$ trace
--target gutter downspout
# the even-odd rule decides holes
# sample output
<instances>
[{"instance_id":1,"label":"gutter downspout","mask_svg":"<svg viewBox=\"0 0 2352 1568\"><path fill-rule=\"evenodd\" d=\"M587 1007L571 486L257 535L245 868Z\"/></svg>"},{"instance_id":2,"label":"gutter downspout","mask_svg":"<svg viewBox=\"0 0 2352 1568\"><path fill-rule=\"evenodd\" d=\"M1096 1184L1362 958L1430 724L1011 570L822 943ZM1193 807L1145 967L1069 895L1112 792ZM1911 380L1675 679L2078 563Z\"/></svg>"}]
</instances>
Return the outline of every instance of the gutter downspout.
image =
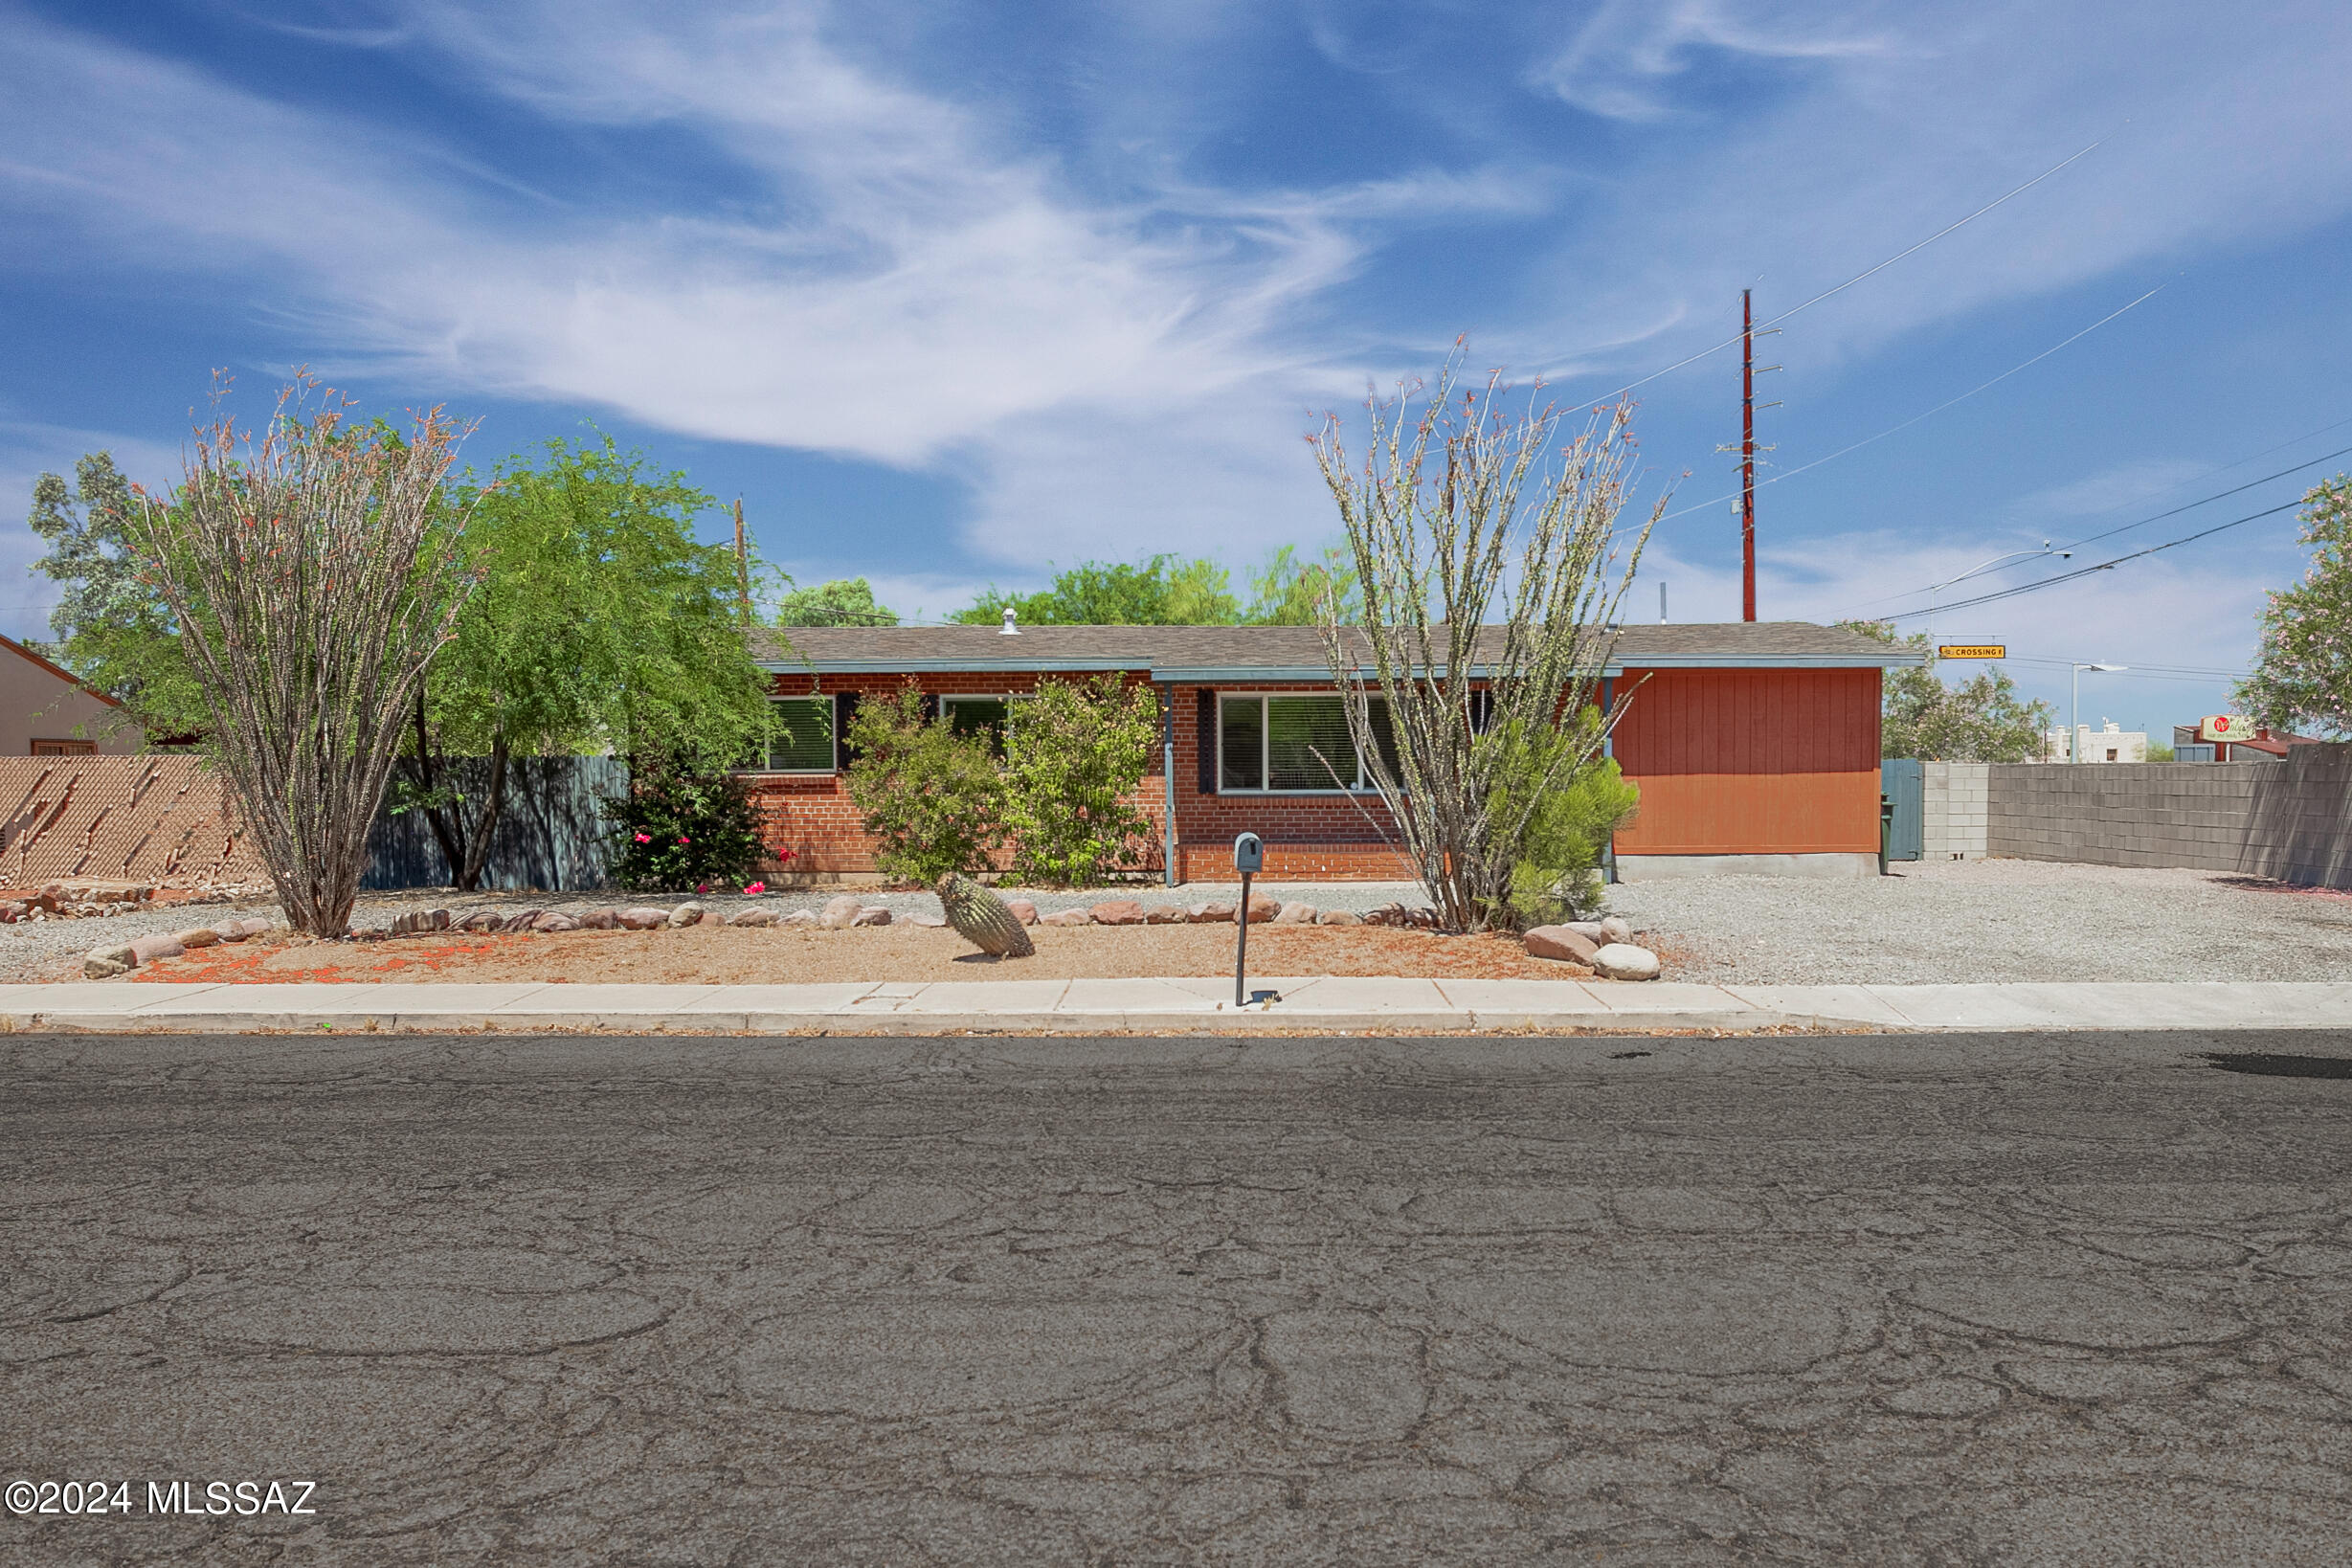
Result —
<instances>
[{"instance_id":1,"label":"gutter downspout","mask_svg":"<svg viewBox=\"0 0 2352 1568\"><path fill-rule=\"evenodd\" d=\"M1163 722L1163 767L1165 790L1165 816L1163 829L1164 884L1170 887L1177 886L1176 853L1177 846L1176 766L1174 756L1175 729L1174 684L1163 683L1159 686Z\"/></svg>"},{"instance_id":2,"label":"gutter downspout","mask_svg":"<svg viewBox=\"0 0 2352 1568\"><path fill-rule=\"evenodd\" d=\"M1615 838L1614 831L1602 853L1604 884L1615 885L1618 881ZM1614 678L1604 676L1601 683L1601 706L1602 717L1606 720L1613 706ZM1603 757L1614 758L1614 739L1613 728L1604 737Z\"/></svg>"}]
</instances>

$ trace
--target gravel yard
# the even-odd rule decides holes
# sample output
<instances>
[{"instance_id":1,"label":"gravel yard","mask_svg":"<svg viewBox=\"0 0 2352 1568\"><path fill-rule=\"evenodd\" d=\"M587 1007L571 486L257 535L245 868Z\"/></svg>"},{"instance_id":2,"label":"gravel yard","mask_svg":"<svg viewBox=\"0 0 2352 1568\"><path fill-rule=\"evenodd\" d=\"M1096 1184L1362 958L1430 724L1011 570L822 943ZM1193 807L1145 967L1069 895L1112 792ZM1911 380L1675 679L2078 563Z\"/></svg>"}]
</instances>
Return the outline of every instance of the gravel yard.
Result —
<instances>
[{"instance_id":1,"label":"gravel yard","mask_svg":"<svg viewBox=\"0 0 2352 1568\"><path fill-rule=\"evenodd\" d=\"M1754 983L2258 980L2352 980L2352 896L2289 889L2220 873L2001 860L1898 863L1893 877L1832 881L1743 877L1624 885L1611 888L1611 907L1638 930L1669 933L1684 961L1668 978Z\"/></svg>"},{"instance_id":2,"label":"gravel yard","mask_svg":"<svg viewBox=\"0 0 2352 1568\"><path fill-rule=\"evenodd\" d=\"M1906 863L1893 877L1831 881L1737 877L1614 886L1610 906L1669 957L1667 978L1754 983L2352 979L2352 896L2286 889L2216 873L1998 860ZM79 955L100 945L218 921L234 913L277 913L267 901L0 927L0 981L64 979ZM631 899L621 895L460 894L431 889L362 898L355 924L379 926L406 909L540 907L571 910ZM1359 912L1394 901L1422 902L1411 884L1259 884L1266 893ZM1197 884L1171 892L1151 885L1086 893L1030 893L1043 912L1120 897L1184 903L1234 897L1234 885ZM1187 928L1142 928L1119 933L1141 973L1183 973L1198 957L1154 970L1149 941ZM860 890L861 898L905 915L938 913L930 894ZM823 887L775 892L758 901L779 908L818 908L840 889ZM702 901L726 913L752 900L711 894Z\"/></svg>"}]
</instances>

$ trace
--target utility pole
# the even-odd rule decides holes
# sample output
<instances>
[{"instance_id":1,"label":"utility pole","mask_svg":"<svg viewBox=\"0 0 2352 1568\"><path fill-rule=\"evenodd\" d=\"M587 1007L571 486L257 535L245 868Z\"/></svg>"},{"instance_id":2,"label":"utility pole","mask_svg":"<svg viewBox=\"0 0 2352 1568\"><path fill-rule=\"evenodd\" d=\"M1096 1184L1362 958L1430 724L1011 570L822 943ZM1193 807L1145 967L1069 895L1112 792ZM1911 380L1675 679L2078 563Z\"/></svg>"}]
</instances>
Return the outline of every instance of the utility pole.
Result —
<instances>
[{"instance_id":1,"label":"utility pole","mask_svg":"<svg viewBox=\"0 0 2352 1568\"><path fill-rule=\"evenodd\" d=\"M740 614L744 625L749 626L752 618L749 587L748 557L742 499L739 495L733 505L734 548L738 571L739 599Z\"/></svg>"},{"instance_id":2,"label":"utility pole","mask_svg":"<svg viewBox=\"0 0 2352 1568\"><path fill-rule=\"evenodd\" d=\"M1743 621L1757 621L1755 526L1754 337L1751 290L1742 288L1743 347L1742 385L1742 457L1741 513Z\"/></svg>"}]
</instances>

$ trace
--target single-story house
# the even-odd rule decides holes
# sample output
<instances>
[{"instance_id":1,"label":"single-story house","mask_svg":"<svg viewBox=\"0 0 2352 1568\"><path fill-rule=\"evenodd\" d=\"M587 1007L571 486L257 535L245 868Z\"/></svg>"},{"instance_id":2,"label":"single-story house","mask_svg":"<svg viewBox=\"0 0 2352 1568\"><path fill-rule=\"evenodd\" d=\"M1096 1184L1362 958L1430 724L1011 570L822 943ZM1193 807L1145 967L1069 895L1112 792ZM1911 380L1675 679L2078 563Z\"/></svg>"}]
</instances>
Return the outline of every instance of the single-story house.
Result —
<instances>
[{"instance_id":1,"label":"single-story house","mask_svg":"<svg viewBox=\"0 0 2352 1568\"><path fill-rule=\"evenodd\" d=\"M0 756L62 756L99 754L134 754L140 750L144 737L139 728L124 718L120 702L84 683L70 672L15 639L0 636Z\"/></svg>"},{"instance_id":2,"label":"single-story house","mask_svg":"<svg viewBox=\"0 0 2352 1568\"><path fill-rule=\"evenodd\" d=\"M858 702L916 683L941 717L961 728L987 728L1040 680L1113 673L1158 689L1164 744L1139 796L1159 840L1154 867L1175 882L1232 880L1231 842L1243 830L1266 840L1267 875L1291 880L1410 878L1410 871L1384 837L1385 810L1361 775L1338 780L1316 755L1354 754L1316 629L1280 626L967 626L806 628L764 635L755 651L791 732L748 780L768 846L792 853L791 872L824 877L872 872L871 844L843 785L845 726ZM1641 810L1615 840L1615 868L1622 881L1731 870L1849 876L1875 870L1879 835L1881 680L1885 668L1919 661L1919 656L1838 628L1781 622L1624 625L1610 638L1601 700L1618 715L1613 754L1641 793Z\"/></svg>"}]
</instances>

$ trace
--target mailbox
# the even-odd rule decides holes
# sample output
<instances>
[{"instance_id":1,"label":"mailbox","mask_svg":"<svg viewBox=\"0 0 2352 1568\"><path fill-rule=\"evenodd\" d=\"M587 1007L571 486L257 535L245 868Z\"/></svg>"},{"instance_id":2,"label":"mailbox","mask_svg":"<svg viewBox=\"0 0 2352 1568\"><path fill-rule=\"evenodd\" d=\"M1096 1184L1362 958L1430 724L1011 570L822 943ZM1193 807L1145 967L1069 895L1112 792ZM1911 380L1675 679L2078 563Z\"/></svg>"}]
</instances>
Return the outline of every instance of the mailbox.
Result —
<instances>
[{"instance_id":1,"label":"mailbox","mask_svg":"<svg viewBox=\"0 0 2352 1568\"><path fill-rule=\"evenodd\" d=\"M1254 833L1245 832L1238 835L1234 844L1235 870L1246 876L1262 873L1264 862L1264 847L1262 840Z\"/></svg>"}]
</instances>

